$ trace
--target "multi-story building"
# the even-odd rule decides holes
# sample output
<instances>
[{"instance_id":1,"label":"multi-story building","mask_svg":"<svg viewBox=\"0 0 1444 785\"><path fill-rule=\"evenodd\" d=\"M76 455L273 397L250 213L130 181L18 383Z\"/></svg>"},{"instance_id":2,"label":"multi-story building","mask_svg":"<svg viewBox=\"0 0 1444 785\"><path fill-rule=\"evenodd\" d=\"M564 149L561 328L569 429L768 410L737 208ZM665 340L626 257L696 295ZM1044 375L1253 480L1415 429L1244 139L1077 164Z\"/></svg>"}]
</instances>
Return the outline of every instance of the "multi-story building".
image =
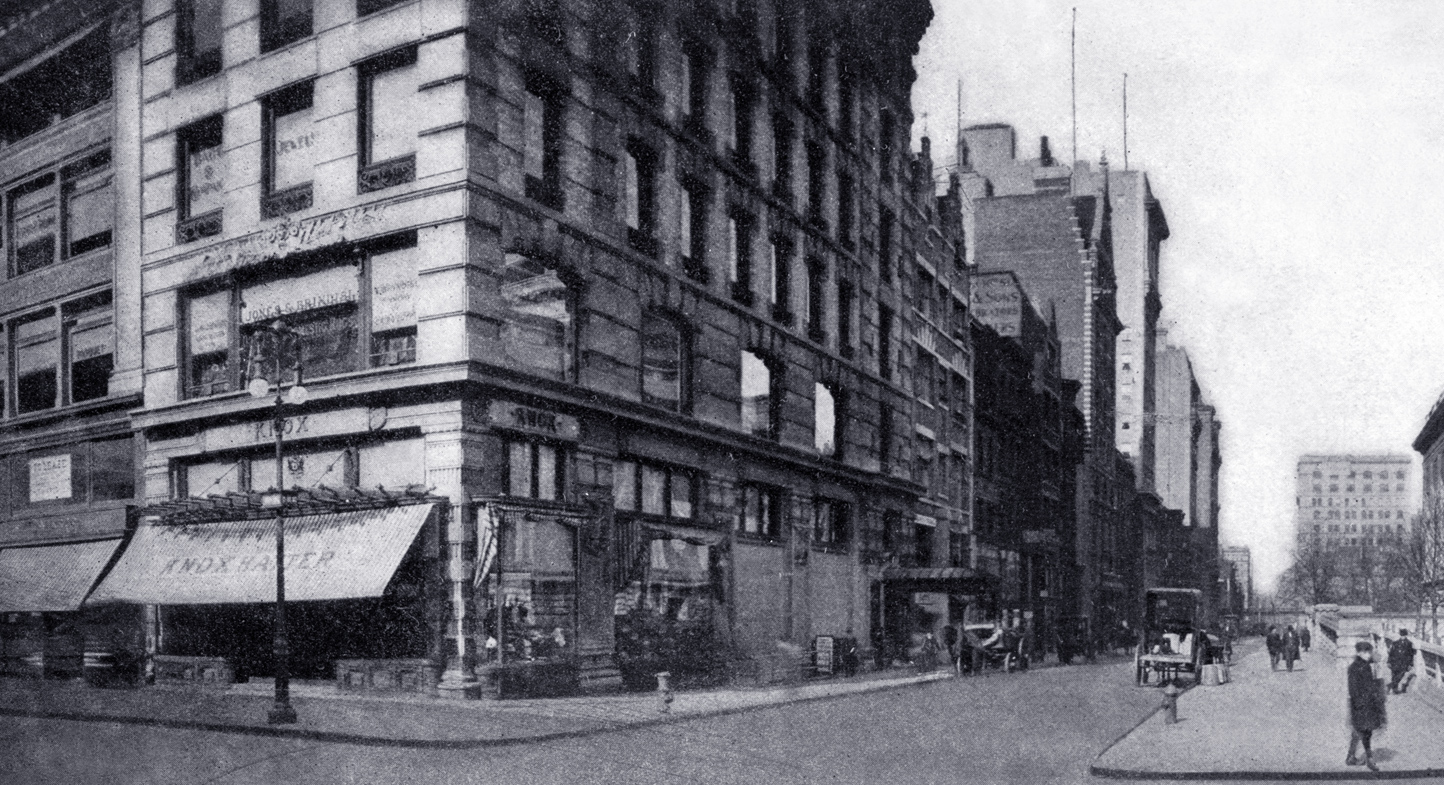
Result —
<instances>
[{"instance_id":1,"label":"multi-story building","mask_svg":"<svg viewBox=\"0 0 1444 785\"><path fill-rule=\"evenodd\" d=\"M1422 513L1431 516L1437 516L1441 509L1441 500L1444 500L1444 438L1444 395L1434 403L1427 416L1424 424L1411 446L1422 457Z\"/></svg>"},{"instance_id":2,"label":"multi-story building","mask_svg":"<svg viewBox=\"0 0 1444 785\"><path fill-rule=\"evenodd\" d=\"M972 286L975 381L974 418L976 438L974 525L978 568L1000 578L1000 608L1030 623L1036 647L1055 640L1058 617L1071 610L1076 535L1074 497L1077 466L1082 459L1080 416L1061 375L1061 350L1055 326L1039 313L1012 272L994 272L975 275Z\"/></svg>"},{"instance_id":3,"label":"multi-story building","mask_svg":"<svg viewBox=\"0 0 1444 785\"><path fill-rule=\"evenodd\" d=\"M81 605L133 523L138 449L127 412L141 403L141 352L138 238L138 26L132 9L111 3L36 2L10 4L0 19L0 267L0 550L0 672L30 675L77 675L85 649L139 634L138 612L95 609L81 612Z\"/></svg>"},{"instance_id":4,"label":"multi-story building","mask_svg":"<svg viewBox=\"0 0 1444 785\"><path fill-rule=\"evenodd\" d=\"M1296 541L1301 544L1309 542L1328 550L1365 547L1404 540L1414 511L1412 462L1409 456L1400 454L1361 455L1343 454L1332 455L1310 454L1299 458L1296 477Z\"/></svg>"},{"instance_id":5,"label":"multi-story building","mask_svg":"<svg viewBox=\"0 0 1444 785\"><path fill-rule=\"evenodd\" d=\"M58 560L95 562L71 589L78 607L126 532L128 502L146 502L145 519L90 597L134 609L158 678L270 676L275 520L285 519L294 673L369 687L474 691L477 668L579 666L571 677L597 686L670 668L684 679L744 659L766 674L793 667L817 636L850 636L894 654L995 587L971 568L971 352L957 190L936 202L929 153L909 154L911 55L932 14L927 3L700 2L689 4L332 0L289 3L164 0L92 13L40 0L0 36L5 113L0 165L6 220L0 318L5 338L6 543L64 545L65 551L14 548L33 575Z\"/></svg>"},{"instance_id":6,"label":"multi-story building","mask_svg":"<svg viewBox=\"0 0 1444 785\"><path fill-rule=\"evenodd\" d=\"M1220 551L1221 557L1231 569L1234 583L1240 606L1238 610L1246 612L1254 608L1253 595L1251 552L1248 546L1221 546Z\"/></svg>"},{"instance_id":7,"label":"multi-story building","mask_svg":"<svg viewBox=\"0 0 1444 785\"><path fill-rule=\"evenodd\" d=\"M1186 527L1194 524L1196 476L1194 424L1195 410L1203 401L1186 349L1168 344L1166 330L1159 330L1157 335L1156 362L1156 408L1154 416L1155 449L1154 488L1165 507L1182 511Z\"/></svg>"}]
</instances>

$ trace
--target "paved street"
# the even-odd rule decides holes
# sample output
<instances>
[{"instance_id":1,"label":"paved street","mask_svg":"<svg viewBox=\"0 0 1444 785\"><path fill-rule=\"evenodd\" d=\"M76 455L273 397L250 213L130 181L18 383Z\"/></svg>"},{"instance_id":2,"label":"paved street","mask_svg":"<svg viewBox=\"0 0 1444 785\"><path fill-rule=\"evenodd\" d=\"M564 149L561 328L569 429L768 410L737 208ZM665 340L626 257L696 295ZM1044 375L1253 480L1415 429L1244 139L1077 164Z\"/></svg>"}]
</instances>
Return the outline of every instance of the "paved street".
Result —
<instances>
[{"instance_id":1,"label":"paved street","mask_svg":"<svg viewBox=\"0 0 1444 785\"><path fill-rule=\"evenodd\" d=\"M941 682L895 690L565 740L493 749L455 750L396 749L199 731L84 722L0 718L0 736L11 753L0 759L0 781L20 783L221 783L439 783L774 783L1084 782L1092 756L1138 721L1157 701L1157 692L1130 686L1131 665L1117 662Z\"/></svg>"}]
</instances>

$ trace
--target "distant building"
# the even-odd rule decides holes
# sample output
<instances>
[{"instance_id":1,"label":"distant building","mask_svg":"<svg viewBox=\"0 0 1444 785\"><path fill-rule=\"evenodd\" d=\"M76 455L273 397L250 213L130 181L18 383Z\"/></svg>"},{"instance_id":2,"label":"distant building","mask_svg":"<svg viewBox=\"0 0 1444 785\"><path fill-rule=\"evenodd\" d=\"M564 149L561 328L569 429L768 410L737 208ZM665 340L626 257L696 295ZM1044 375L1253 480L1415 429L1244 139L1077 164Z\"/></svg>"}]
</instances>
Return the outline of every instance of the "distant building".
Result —
<instances>
[{"instance_id":1,"label":"distant building","mask_svg":"<svg viewBox=\"0 0 1444 785\"><path fill-rule=\"evenodd\" d=\"M1327 455L1303 455L1298 461L1296 479L1296 539L1299 544L1310 542L1329 550L1370 546L1402 540L1408 530L1414 510L1412 459L1404 454L1359 455L1344 454Z\"/></svg>"},{"instance_id":2,"label":"distant building","mask_svg":"<svg viewBox=\"0 0 1444 785\"><path fill-rule=\"evenodd\" d=\"M1250 548L1244 546L1224 546L1220 548L1221 558L1232 568L1233 578L1240 598L1243 612L1250 610L1254 607L1253 596L1252 569Z\"/></svg>"}]
</instances>

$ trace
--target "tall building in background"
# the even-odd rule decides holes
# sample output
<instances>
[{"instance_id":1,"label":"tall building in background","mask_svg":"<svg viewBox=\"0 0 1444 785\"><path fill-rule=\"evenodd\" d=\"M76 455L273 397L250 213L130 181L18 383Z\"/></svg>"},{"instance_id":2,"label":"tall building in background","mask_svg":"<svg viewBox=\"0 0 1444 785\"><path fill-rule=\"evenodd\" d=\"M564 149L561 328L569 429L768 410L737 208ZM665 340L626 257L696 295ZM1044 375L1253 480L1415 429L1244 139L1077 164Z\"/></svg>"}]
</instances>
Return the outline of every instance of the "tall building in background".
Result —
<instances>
[{"instance_id":1,"label":"tall building in background","mask_svg":"<svg viewBox=\"0 0 1444 785\"><path fill-rule=\"evenodd\" d=\"M1225 563L1231 568L1241 606L1239 610L1246 612L1254 608L1253 591L1253 582L1251 552L1247 546L1221 546L1220 554Z\"/></svg>"},{"instance_id":2,"label":"tall building in background","mask_svg":"<svg viewBox=\"0 0 1444 785\"><path fill-rule=\"evenodd\" d=\"M1202 402L1201 392L1185 349L1169 344L1166 330L1159 330L1156 339L1156 389L1154 423L1155 431L1155 462L1153 473L1155 490L1165 506L1183 512L1185 526L1195 525L1195 492L1197 481L1197 469L1194 438L1195 410Z\"/></svg>"},{"instance_id":3,"label":"tall building in background","mask_svg":"<svg viewBox=\"0 0 1444 785\"><path fill-rule=\"evenodd\" d=\"M1309 544L1331 551L1380 545L1386 542L1403 540L1415 512L1412 459L1403 454L1358 455L1345 454L1312 454L1299 457L1296 478L1296 544Z\"/></svg>"}]
</instances>

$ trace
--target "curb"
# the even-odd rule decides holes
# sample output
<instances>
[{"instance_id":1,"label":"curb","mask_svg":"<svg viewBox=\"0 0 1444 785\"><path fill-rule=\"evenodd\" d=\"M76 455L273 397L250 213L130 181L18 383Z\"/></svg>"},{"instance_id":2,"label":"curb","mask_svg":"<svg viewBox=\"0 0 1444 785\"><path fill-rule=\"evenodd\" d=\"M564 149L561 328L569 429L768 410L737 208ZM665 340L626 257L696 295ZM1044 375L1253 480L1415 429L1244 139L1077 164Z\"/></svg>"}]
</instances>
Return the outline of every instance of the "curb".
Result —
<instances>
[{"instance_id":1,"label":"curb","mask_svg":"<svg viewBox=\"0 0 1444 785\"><path fill-rule=\"evenodd\" d=\"M1432 778L1444 777L1444 769L1384 770L1373 772L1364 769L1360 772L1346 771L1313 772L1295 771L1206 771L1164 772L1107 768L1090 766L1089 773L1095 777L1126 780L1175 781L1219 780L1230 781L1335 781Z\"/></svg>"},{"instance_id":2,"label":"curb","mask_svg":"<svg viewBox=\"0 0 1444 785\"><path fill-rule=\"evenodd\" d=\"M412 749L473 749L506 747L524 744L570 739L684 722L690 720L733 715L751 711L915 687L953 680L956 675L882 685L840 693L809 696L778 702L729 707L684 714L668 714L633 722L511 737L475 739L404 739L318 730L190 721L70 711L30 710L0 707L0 716L7 716L83 722L99 722L138 726L196 730L275 738L295 738L324 742L376 747Z\"/></svg>"}]
</instances>

